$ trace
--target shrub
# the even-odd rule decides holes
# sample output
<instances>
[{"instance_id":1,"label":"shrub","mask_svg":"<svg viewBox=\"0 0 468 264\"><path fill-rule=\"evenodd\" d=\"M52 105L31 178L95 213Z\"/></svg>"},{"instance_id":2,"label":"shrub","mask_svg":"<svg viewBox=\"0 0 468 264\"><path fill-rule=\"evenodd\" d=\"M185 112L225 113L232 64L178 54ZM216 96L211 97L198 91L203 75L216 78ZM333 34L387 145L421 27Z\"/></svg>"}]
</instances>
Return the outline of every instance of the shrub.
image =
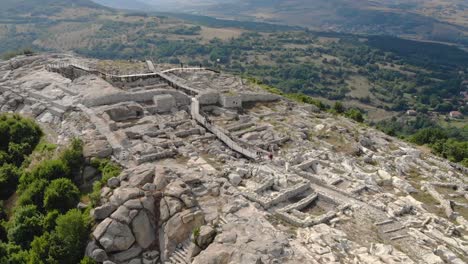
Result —
<instances>
[{"instance_id":1,"label":"shrub","mask_svg":"<svg viewBox=\"0 0 468 264\"><path fill-rule=\"evenodd\" d=\"M361 123L364 122L364 118L361 112L357 109L354 109L354 108L345 112L345 116L354 120Z\"/></svg>"},{"instance_id":2,"label":"shrub","mask_svg":"<svg viewBox=\"0 0 468 264\"><path fill-rule=\"evenodd\" d=\"M18 168L11 164L4 164L4 165L0 167L0 200L5 200L9 198L15 191L18 183L20 174Z\"/></svg>"},{"instance_id":3,"label":"shrub","mask_svg":"<svg viewBox=\"0 0 468 264\"><path fill-rule=\"evenodd\" d=\"M80 262L80 264L96 264L96 262L91 258L86 256L86 257L83 258Z\"/></svg>"},{"instance_id":4,"label":"shrub","mask_svg":"<svg viewBox=\"0 0 468 264\"><path fill-rule=\"evenodd\" d=\"M36 237L31 244L30 257L30 263L59 264L74 264L79 263L82 259L88 239L88 235L90 231L90 222L88 217L87 217L77 209L72 209L64 215L60 215L57 219L55 229L51 232L46 232L40 236ZM95 263L88 260L84 263Z\"/></svg>"},{"instance_id":5,"label":"shrub","mask_svg":"<svg viewBox=\"0 0 468 264\"><path fill-rule=\"evenodd\" d=\"M11 220L8 224L8 228L7 232L9 241L19 245L24 248L28 248L34 237L42 234L42 226L43 216L37 209L36 205L28 205L17 208Z\"/></svg>"},{"instance_id":6,"label":"shrub","mask_svg":"<svg viewBox=\"0 0 468 264\"><path fill-rule=\"evenodd\" d=\"M419 145L429 144L433 144L440 140L444 140L448 138L446 134L442 129L436 128L427 128L417 131L414 135L410 137L410 141Z\"/></svg>"},{"instance_id":7,"label":"shrub","mask_svg":"<svg viewBox=\"0 0 468 264\"><path fill-rule=\"evenodd\" d=\"M83 148L83 143L81 140L77 139L73 139L69 148L68 148L62 153L61 158L61 159L70 169L73 175L79 175L81 172L84 163Z\"/></svg>"},{"instance_id":8,"label":"shrub","mask_svg":"<svg viewBox=\"0 0 468 264\"><path fill-rule=\"evenodd\" d=\"M46 160L41 163L31 171L32 177L35 179L44 179L50 181L61 178L71 178L71 173L70 169L64 161L60 159L53 160Z\"/></svg>"},{"instance_id":9,"label":"shrub","mask_svg":"<svg viewBox=\"0 0 468 264\"><path fill-rule=\"evenodd\" d=\"M51 210L53 211L49 211L43 220L43 228L46 232L50 232L53 231L56 225L56 221L59 216L60 216L60 212L57 210Z\"/></svg>"},{"instance_id":10,"label":"shrub","mask_svg":"<svg viewBox=\"0 0 468 264\"><path fill-rule=\"evenodd\" d=\"M18 115L2 114L4 115L0 115L0 139L1 137L0 143L1 161L15 164L17 166L21 165L24 159L24 157L30 154L39 142L42 135L42 132L37 124L33 121L29 119L23 118Z\"/></svg>"},{"instance_id":11,"label":"shrub","mask_svg":"<svg viewBox=\"0 0 468 264\"><path fill-rule=\"evenodd\" d=\"M11 264L23 264L28 263L29 259L29 256L28 251L23 250L20 246L10 243L4 243L0 242L0 263Z\"/></svg>"},{"instance_id":12,"label":"shrub","mask_svg":"<svg viewBox=\"0 0 468 264\"><path fill-rule=\"evenodd\" d=\"M44 198L44 206L48 211L53 210L57 210L64 213L70 209L75 208L80 198L80 191L72 181L68 179L63 178L52 181L45 191Z\"/></svg>"},{"instance_id":13,"label":"shrub","mask_svg":"<svg viewBox=\"0 0 468 264\"><path fill-rule=\"evenodd\" d=\"M21 194L18 199L18 205L22 206L27 205L35 205L40 209L44 208L43 207L44 194L45 190L49 183L45 180L41 179L42 180L36 180L31 183L27 187Z\"/></svg>"},{"instance_id":14,"label":"shrub","mask_svg":"<svg viewBox=\"0 0 468 264\"><path fill-rule=\"evenodd\" d=\"M342 103L340 102L335 102L334 107L333 105L333 110L340 114L345 112L345 109Z\"/></svg>"},{"instance_id":15,"label":"shrub","mask_svg":"<svg viewBox=\"0 0 468 264\"><path fill-rule=\"evenodd\" d=\"M113 177L117 177L121 172L121 167L115 163L109 160L105 159L93 159L91 162L92 166L96 168L101 172L102 176L100 181L94 182L93 187L93 191L90 195L91 204L94 208L99 204L100 200L100 195L102 187L106 184L109 179Z\"/></svg>"}]
</instances>

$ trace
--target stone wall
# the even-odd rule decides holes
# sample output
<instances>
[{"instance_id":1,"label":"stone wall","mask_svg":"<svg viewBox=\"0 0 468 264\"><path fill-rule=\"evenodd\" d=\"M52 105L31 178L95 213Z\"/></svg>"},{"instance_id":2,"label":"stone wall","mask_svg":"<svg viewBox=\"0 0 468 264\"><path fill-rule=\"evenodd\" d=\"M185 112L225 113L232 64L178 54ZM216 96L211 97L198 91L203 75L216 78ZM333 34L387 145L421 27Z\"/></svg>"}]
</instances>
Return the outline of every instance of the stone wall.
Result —
<instances>
[{"instance_id":1,"label":"stone wall","mask_svg":"<svg viewBox=\"0 0 468 264\"><path fill-rule=\"evenodd\" d=\"M281 96L272 94L270 94L264 93L266 94L260 93L242 93L241 96L242 102L267 102L276 101L281 99Z\"/></svg>"},{"instance_id":2,"label":"stone wall","mask_svg":"<svg viewBox=\"0 0 468 264\"><path fill-rule=\"evenodd\" d=\"M157 112L161 113L166 112L170 112L172 108L173 108L176 106L176 102L175 98L171 95L167 94L163 94L161 95L157 95L153 97L153 101L155 105L156 109Z\"/></svg>"},{"instance_id":3,"label":"stone wall","mask_svg":"<svg viewBox=\"0 0 468 264\"><path fill-rule=\"evenodd\" d=\"M238 108L242 107L242 96L238 95L228 95L224 94L220 96L220 105L226 108Z\"/></svg>"},{"instance_id":4,"label":"stone wall","mask_svg":"<svg viewBox=\"0 0 468 264\"><path fill-rule=\"evenodd\" d=\"M220 97L219 93L217 92L206 92L201 94L197 97L197 98L200 105L214 105L219 103Z\"/></svg>"},{"instance_id":5,"label":"stone wall","mask_svg":"<svg viewBox=\"0 0 468 264\"><path fill-rule=\"evenodd\" d=\"M86 99L87 98L83 99L83 103L88 107L93 107L97 106L108 105L131 101L138 102L145 102L153 100L154 96L159 95L165 94L172 95L175 99L178 105L189 105L191 101L188 96L178 91L162 89L157 89L159 90L154 90L132 93L124 91L108 95Z\"/></svg>"}]
</instances>

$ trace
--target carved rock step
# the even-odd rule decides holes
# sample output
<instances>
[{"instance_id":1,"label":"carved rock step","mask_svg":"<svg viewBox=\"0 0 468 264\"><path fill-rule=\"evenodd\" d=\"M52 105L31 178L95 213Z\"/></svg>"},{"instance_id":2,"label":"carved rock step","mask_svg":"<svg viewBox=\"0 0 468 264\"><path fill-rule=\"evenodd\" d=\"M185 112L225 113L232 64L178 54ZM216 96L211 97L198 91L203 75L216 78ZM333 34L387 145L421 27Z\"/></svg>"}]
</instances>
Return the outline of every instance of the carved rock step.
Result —
<instances>
[{"instance_id":1,"label":"carved rock step","mask_svg":"<svg viewBox=\"0 0 468 264\"><path fill-rule=\"evenodd\" d=\"M188 259L188 251L189 247L191 244L190 240L186 240L185 243L184 241L181 248L177 248L172 255L167 263L172 264L190 264L190 262Z\"/></svg>"}]
</instances>

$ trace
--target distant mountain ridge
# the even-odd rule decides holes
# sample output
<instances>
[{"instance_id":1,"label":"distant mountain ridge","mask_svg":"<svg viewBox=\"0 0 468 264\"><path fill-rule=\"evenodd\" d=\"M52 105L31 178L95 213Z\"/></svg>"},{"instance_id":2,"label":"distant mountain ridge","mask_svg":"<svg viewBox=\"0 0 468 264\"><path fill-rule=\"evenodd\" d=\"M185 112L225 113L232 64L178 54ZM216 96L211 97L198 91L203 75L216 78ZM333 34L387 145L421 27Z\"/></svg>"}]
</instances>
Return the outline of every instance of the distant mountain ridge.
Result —
<instances>
[{"instance_id":1,"label":"distant mountain ridge","mask_svg":"<svg viewBox=\"0 0 468 264\"><path fill-rule=\"evenodd\" d=\"M46 16L52 14L60 9L67 8L75 8L80 7L87 8L100 9L104 9L105 7L94 2L90 0L2 0L1 5L0 14L0 18L7 16L30 14L33 16L39 16L44 15Z\"/></svg>"},{"instance_id":2,"label":"distant mountain ridge","mask_svg":"<svg viewBox=\"0 0 468 264\"><path fill-rule=\"evenodd\" d=\"M306 27L316 30L342 32L360 34L378 34L391 35L415 39L455 43L468 46L468 2L460 0L409 0L405 1L395 0L261 0L224 0L220 1L208 0L172 0L142 0L135 2L128 0L94 0L102 4L113 7L132 7L131 9L163 11L197 14L236 20L245 20L275 23Z\"/></svg>"}]
</instances>

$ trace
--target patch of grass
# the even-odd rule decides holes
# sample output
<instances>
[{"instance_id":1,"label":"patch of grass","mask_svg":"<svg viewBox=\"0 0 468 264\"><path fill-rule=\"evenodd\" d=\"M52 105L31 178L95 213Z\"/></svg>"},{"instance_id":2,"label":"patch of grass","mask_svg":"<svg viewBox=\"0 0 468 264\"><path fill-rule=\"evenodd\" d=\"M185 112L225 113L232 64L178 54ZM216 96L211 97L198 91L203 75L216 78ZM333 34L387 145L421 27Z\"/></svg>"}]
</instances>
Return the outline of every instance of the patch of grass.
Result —
<instances>
[{"instance_id":1,"label":"patch of grass","mask_svg":"<svg viewBox=\"0 0 468 264\"><path fill-rule=\"evenodd\" d=\"M101 190L106 184L109 179L113 177L117 177L121 173L122 169L119 165L107 159L93 159L90 164L97 169L101 174L101 180L94 182L93 186L93 190L88 196L88 198L83 199L89 199L91 203L92 207L96 207L100 203Z\"/></svg>"}]
</instances>

